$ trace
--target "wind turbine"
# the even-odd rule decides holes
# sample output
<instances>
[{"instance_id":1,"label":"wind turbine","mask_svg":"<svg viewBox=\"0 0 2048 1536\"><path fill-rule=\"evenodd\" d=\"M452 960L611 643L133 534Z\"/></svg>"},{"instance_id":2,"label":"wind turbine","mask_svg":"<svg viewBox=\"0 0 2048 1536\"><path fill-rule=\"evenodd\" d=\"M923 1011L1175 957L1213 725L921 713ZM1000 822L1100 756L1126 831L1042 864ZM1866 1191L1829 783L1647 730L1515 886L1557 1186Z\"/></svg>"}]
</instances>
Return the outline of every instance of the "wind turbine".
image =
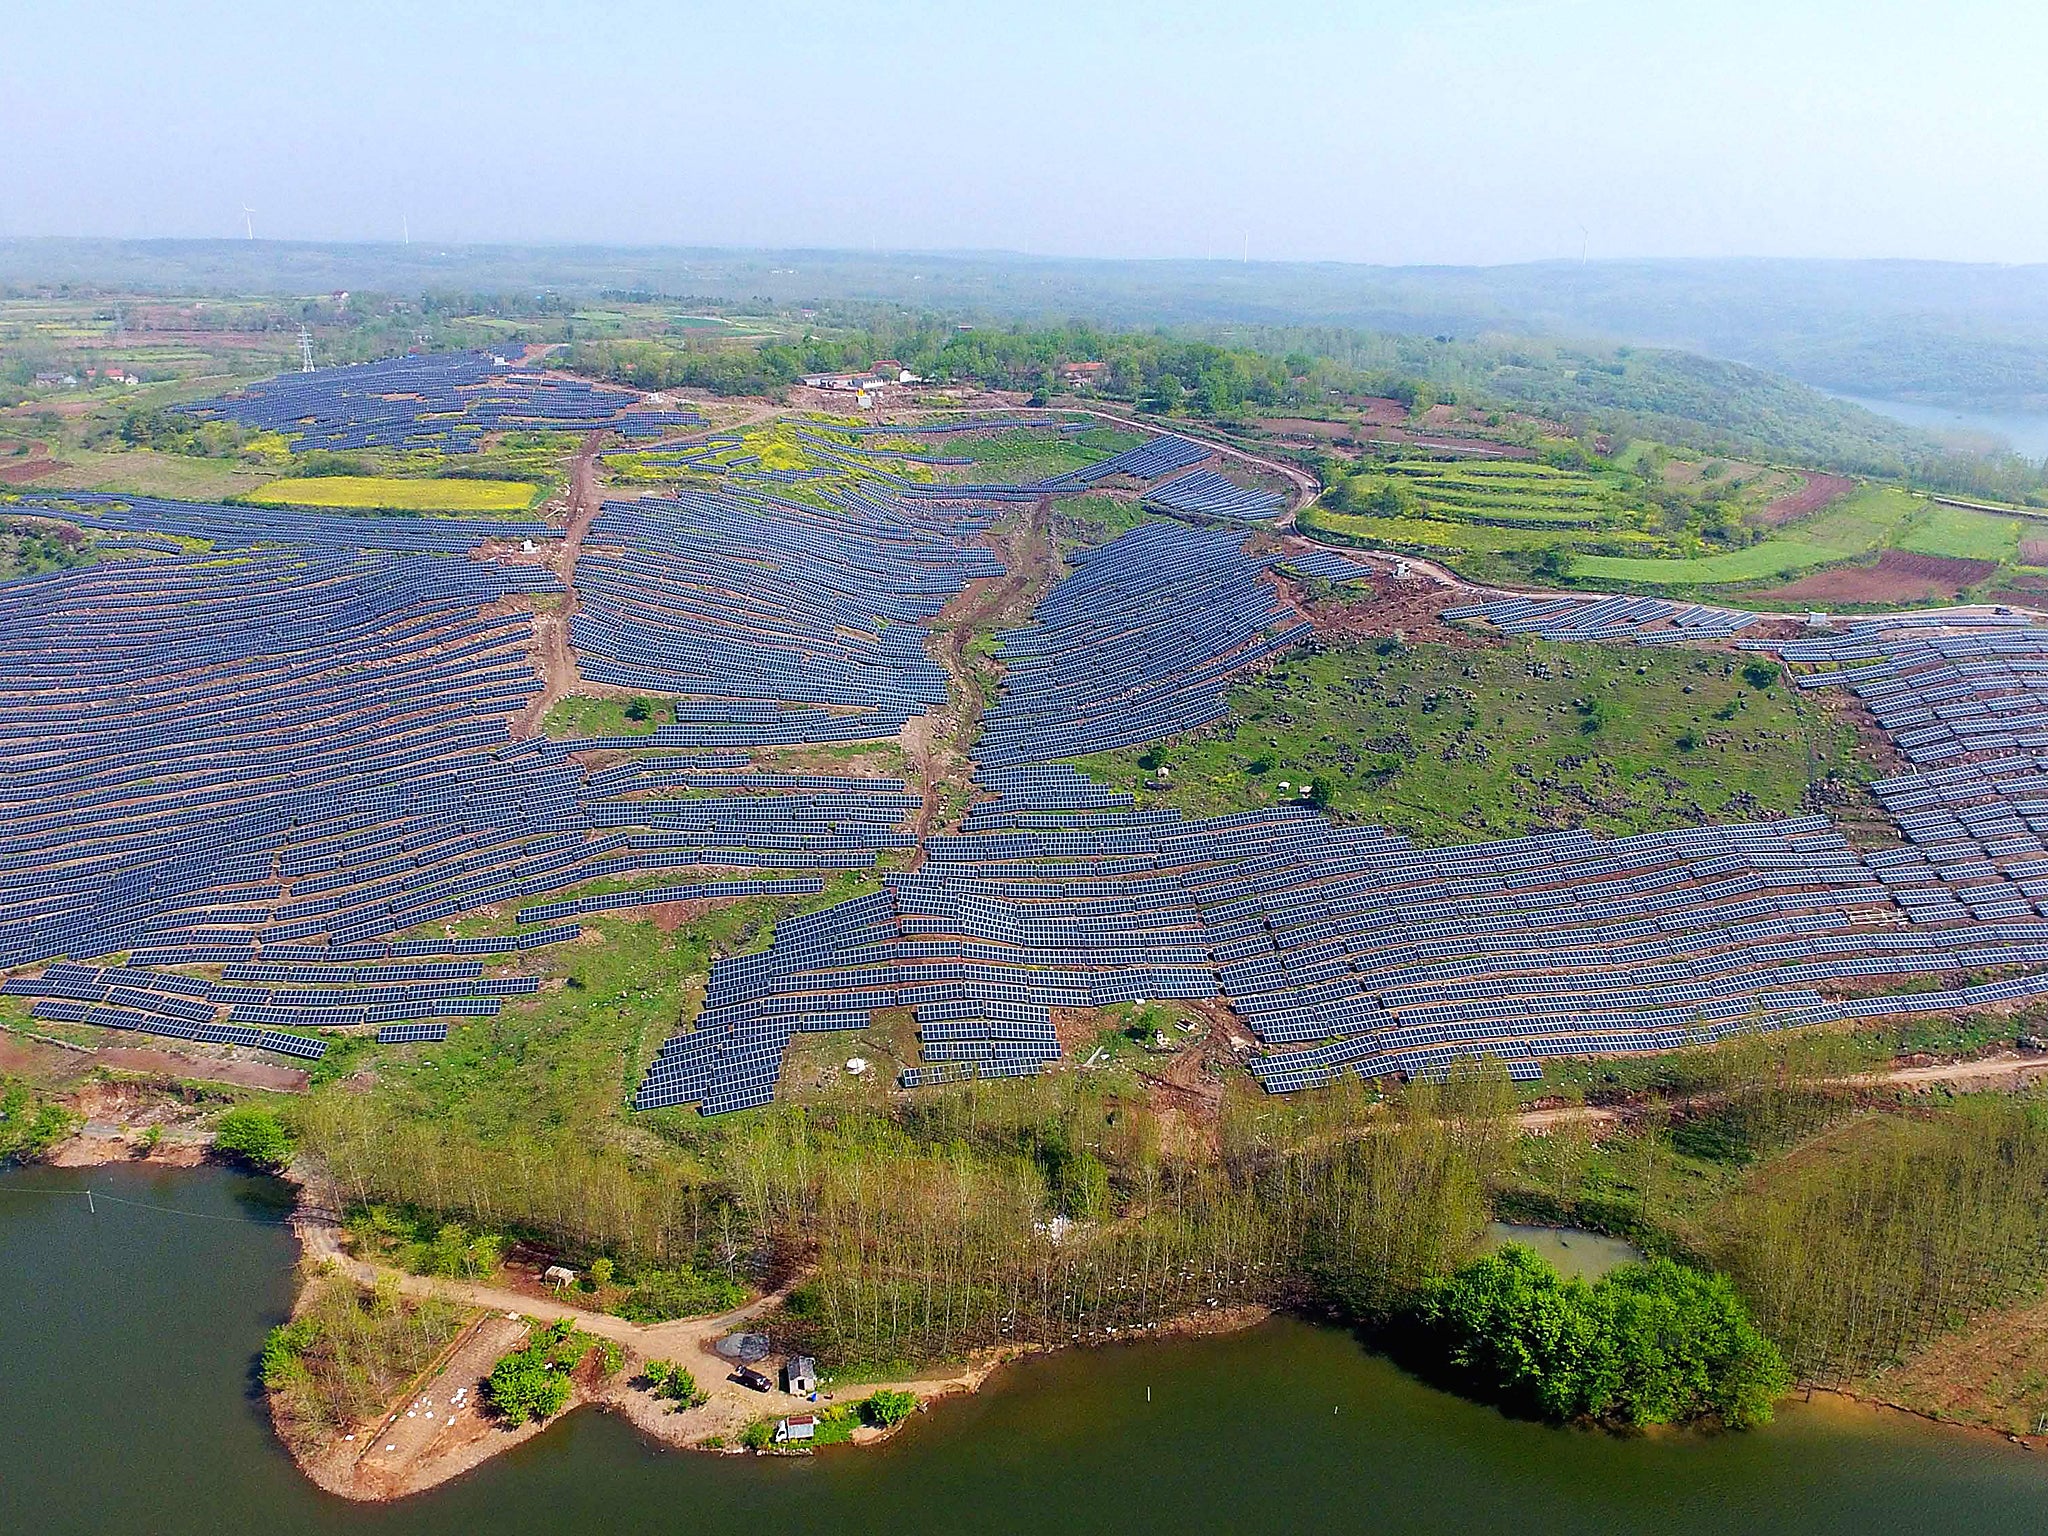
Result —
<instances>
[{"instance_id":1,"label":"wind turbine","mask_svg":"<svg viewBox=\"0 0 2048 1536\"><path fill-rule=\"evenodd\" d=\"M404 243L408 248L410 243L409 232L409 217L402 214L402 224Z\"/></svg>"},{"instance_id":2,"label":"wind turbine","mask_svg":"<svg viewBox=\"0 0 2048 1536\"><path fill-rule=\"evenodd\" d=\"M253 209L244 204L243 211L245 218L246 237L253 242Z\"/></svg>"}]
</instances>

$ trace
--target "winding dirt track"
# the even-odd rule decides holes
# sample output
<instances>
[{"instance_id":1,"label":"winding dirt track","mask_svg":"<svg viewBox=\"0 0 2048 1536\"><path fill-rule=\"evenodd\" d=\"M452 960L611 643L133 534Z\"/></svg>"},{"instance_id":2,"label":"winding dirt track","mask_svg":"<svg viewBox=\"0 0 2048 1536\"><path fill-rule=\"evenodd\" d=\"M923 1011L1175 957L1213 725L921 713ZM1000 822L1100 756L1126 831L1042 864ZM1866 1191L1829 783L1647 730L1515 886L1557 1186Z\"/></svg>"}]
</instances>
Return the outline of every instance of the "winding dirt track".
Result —
<instances>
[{"instance_id":1,"label":"winding dirt track","mask_svg":"<svg viewBox=\"0 0 2048 1536\"><path fill-rule=\"evenodd\" d=\"M1878 1071L1822 1080L1818 1086L1857 1088L1900 1088L1910 1090L1944 1087L1966 1092L2018 1092L2048 1079L2048 1053L2001 1051L1964 1061L1892 1067ZM1541 1136L1564 1124L1585 1124L1597 1134L1621 1125L1627 1115L1624 1107L1570 1105L1521 1111L1516 1120L1522 1130Z\"/></svg>"},{"instance_id":2,"label":"winding dirt track","mask_svg":"<svg viewBox=\"0 0 2048 1536\"><path fill-rule=\"evenodd\" d=\"M558 609L535 614L535 659L545 685L512 722L508 733L513 741L527 739L537 733L540 722L556 702L582 686L577 661L570 640L571 622L578 608L578 597L573 580L583 541L603 502L597 475L597 457L601 434L595 431L585 437L572 466L568 524L553 566L566 591Z\"/></svg>"}]
</instances>

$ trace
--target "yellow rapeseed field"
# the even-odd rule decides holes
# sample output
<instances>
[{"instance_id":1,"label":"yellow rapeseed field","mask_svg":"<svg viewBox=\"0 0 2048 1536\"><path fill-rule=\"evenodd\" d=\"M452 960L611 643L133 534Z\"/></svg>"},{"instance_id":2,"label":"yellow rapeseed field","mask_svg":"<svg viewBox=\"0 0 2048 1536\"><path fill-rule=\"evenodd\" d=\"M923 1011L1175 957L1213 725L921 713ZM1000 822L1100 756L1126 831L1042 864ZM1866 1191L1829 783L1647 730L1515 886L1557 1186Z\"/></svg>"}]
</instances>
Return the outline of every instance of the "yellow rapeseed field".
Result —
<instances>
[{"instance_id":1,"label":"yellow rapeseed field","mask_svg":"<svg viewBox=\"0 0 2048 1536\"><path fill-rule=\"evenodd\" d=\"M501 512L527 509L533 500L534 487L526 482L471 479L417 479L371 476L320 476L273 480L249 494L249 500L265 504L310 508L343 509L376 508L429 512Z\"/></svg>"}]
</instances>

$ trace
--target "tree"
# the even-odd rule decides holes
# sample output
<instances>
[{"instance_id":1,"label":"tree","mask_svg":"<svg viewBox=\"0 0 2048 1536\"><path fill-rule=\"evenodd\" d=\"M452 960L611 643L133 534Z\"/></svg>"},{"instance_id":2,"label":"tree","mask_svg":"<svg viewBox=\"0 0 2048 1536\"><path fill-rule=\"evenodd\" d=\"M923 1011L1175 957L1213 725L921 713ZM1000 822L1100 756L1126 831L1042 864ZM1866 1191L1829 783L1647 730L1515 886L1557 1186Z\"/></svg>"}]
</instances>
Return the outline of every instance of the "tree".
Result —
<instances>
[{"instance_id":1,"label":"tree","mask_svg":"<svg viewBox=\"0 0 2048 1536\"><path fill-rule=\"evenodd\" d=\"M1554 1420L1588 1417L1644 1426L1715 1417L1732 1429L1768 1423L1774 1401L1790 1386L1790 1375L1777 1351L1754 1325L1729 1280L1661 1259L1621 1267L1592 1285L1562 1278L1531 1249L1511 1244L1432 1286L1415 1309L1415 1318L1448 1369L1476 1394Z\"/></svg>"},{"instance_id":2,"label":"tree","mask_svg":"<svg viewBox=\"0 0 2048 1536\"><path fill-rule=\"evenodd\" d=\"M915 1394L905 1391L880 1390L873 1394L860 1405L861 1417L871 1425L886 1428L900 1424L916 1408L917 1400Z\"/></svg>"},{"instance_id":3,"label":"tree","mask_svg":"<svg viewBox=\"0 0 2048 1536\"><path fill-rule=\"evenodd\" d=\"M573 1388L567 1373L553 1369L545 1358L535 1358L532 1351L519 1351L500 1360L482 1387L483 1395L497 1413L512 1425L550 1418L565 1406Z\"/></svg>"},{"instance_id":4,"label":"tree","mask_svg":"<svg viewBox=\"0 0 2048 1536\"><path fill-rule=\"evenodd\" d=\"M216 1151L267 1171L279 1171L289 1164L294 1149L291 1135L273 1112L259 1106L240 1106L225 1113L216 1125L213 1145Z\"/></svg>"},{"instance_id":5,"label":"tree","mask_svg":"<svg viewBox=\"0 0 2048 1536\"><path fill-rule=\"evenodd\" d=\"M652 716L652 707L647 699L639 697L634 697L628 701L624 708L624 716L628 721L645 722Z\"/></svg>"}]
</instances>

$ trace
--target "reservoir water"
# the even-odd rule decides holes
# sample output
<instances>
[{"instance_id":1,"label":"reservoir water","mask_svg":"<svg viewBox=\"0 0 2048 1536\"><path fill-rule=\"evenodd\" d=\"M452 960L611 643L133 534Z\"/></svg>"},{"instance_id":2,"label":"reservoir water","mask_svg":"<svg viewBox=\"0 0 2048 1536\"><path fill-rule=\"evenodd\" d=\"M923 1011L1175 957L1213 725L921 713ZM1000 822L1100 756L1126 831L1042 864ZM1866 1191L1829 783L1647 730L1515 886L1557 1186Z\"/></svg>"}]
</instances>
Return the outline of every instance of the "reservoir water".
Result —
<instances>
[{"instance_id":1,"label":"reservoir water","mask_svg":"<svg viewBox=\"0 0 2048 1536\"><path fill-rule=\"evenodd\" d=\"M1922 403L1843 395L1835 397L1916 428L1944 434L1961 433L2004 440L2015 453L2037 461L2048 457L2048 413L1967 409Z\"/></svg>"},{"instance_id":2,"label":"reservoir water","mask_svg":"<svg viewBox=\"0 0 2048 1536\"><path fill-rule=\"evenodd\" d=\"M1668 1536L1796 1531L1801 1536L2038 1532L2048 1523L2048 1461L1998 1441L1852 1407L1788 1404L1773 1427L1753 1434L1616 1437L1518 1422L1420 1385L1336 1330L1281 1320L1240 1335L1067 1354L1026 1363L978 1397L938 1405L887 1446L790 1461L662 1453L613 1418L582 1412L462 1481L398 1506L355 1507L316 1492L272 1440L251 1376L255 1351L288 1302L292 1254L277 1184L213 1170L172 1174L126 1169L0 1172L0 1386L0 1532L209 1536L221 1532L538 1536L886 1531L893 1533L1297 1533L1657 1533Z\"/></svg>"}]
</instances>

